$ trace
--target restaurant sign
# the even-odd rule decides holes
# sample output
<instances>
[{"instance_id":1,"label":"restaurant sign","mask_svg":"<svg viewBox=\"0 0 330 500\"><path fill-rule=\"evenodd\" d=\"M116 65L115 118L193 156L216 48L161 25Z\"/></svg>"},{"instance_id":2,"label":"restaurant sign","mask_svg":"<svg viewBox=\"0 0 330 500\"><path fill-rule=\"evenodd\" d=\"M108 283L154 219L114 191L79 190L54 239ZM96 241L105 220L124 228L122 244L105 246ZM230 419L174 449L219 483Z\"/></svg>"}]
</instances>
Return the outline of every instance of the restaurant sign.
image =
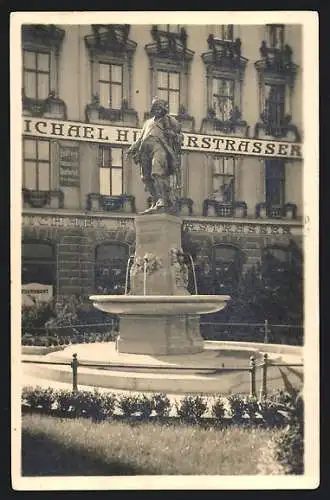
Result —
<instances>
[{"instance_id":1,"label":"restaurant sign","mask_svg":"<svg viewBox=\"0 0 330 500\"><path fill-rule=\"evenodd\" d=\"M58 120L44 119L30 117L28 118L23 118L23 135L48 138L53 139L60 139L126 146L132 144L139 136L142 130L138 128L113 126ZM253 156L271 158L280 158L294 160L302 160L302 145L299 143L271 140L214 135L209 135L193 133L184 133L184 135L182 147L183 151L189 151L224 154L228 155Z\"/></svg>"},{"instance_id":2,"label":"restaurant sign","mask_svg":"<svg viewBox=\"0 0 330 500\"><path fill-rule=\"evenodd\" d=\"M53 296L53 285L48 285L36 283L30 283L28 284L23 284L21 288L22 290L22 304L26 306L32 306L36 302L47 302L51 300Z\"/></svg>"}]
</instances>

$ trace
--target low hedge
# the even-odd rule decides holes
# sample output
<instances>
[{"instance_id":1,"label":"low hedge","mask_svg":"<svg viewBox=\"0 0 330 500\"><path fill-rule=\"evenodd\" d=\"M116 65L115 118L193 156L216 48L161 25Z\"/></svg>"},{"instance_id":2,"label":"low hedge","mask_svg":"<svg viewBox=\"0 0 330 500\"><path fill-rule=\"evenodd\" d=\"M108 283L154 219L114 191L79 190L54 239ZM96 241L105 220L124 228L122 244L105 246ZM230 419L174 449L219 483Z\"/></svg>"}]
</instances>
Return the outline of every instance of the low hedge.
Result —
<instances>
[{"instance_id":1,"label":"low hedge","mask_svg":"<svg viewBox=\"0 0 330 500\"><path fill-rule=\"evenodd\" d=\"M173 417L181 421L196 423L209 421L213 423L225 423L242 425L255 424L270 426L285 426L292 418L289 403L282 404L288 396L276 394L270 398L261 400L244 395L231 395L227 397L216 395L210 402L210 416L206 416L208 405L207 397L200 395L185 395L181 400L175 400L173 405L165 393L131 395L125 394L102 393L97 390L91 391L80 391L44 389L40 387L23 387L22 396L22 407L28 407L30 411L59 412L63 415L74 416L91 416L96 420L107 418L116 414L122 418L147 420L154 417L161 418Z\"/></svg>"},{"instance_id":2,"label":"low hedge","mask_svg":"<svg viewBox=\"0 0 330 500\"><path fill-rule=\"evenodd\" d=\"M42 347L63 346L73 344L86 343L105 342L114 341L118 334L115 332L108 332L104 333L89 333L84 335L82 334L78 334L70 336L42 336L27 334L23 334L21 342L22 346L35 346Z\"/></svg>"}]
</instances>

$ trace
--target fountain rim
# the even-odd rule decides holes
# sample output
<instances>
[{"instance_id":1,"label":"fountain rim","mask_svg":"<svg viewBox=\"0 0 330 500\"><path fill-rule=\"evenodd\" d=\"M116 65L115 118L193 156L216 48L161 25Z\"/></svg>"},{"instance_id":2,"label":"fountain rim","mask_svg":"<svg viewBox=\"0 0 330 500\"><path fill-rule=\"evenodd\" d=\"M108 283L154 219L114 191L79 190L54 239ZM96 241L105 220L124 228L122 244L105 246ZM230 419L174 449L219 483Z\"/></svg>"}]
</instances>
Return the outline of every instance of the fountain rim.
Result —
<instances>
[{"instance_id":1,"label":"fountain rim","mask_svg":"<svg viewBox=\"0 0 330 500\"><path fill-rule=\"evenodd\" d=\"M201 303L206 302L219 302L220 299L223 303L229 301L231 297L228 295L128 295L123 294L119 295L93 295L89 296L89 300L96 302L137 302L135 303L144 302L149 302L160 303L158 302L171 303L173 302L178 303L197 302Z\"/></svg>"}]
</instances>

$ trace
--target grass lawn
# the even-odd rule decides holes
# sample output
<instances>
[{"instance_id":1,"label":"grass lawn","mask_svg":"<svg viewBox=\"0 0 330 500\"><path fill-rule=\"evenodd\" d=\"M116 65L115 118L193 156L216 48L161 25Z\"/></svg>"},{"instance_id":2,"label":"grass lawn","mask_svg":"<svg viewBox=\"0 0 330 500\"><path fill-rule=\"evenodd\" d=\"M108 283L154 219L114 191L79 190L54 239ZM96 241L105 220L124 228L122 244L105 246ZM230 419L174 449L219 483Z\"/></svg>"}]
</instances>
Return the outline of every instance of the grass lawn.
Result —
<instances>
[{"instance_id":1,"label":"grass lawn","mask_svg":"<svg viewBox=\"0 0 330 500\"><path fill-rule=\"evenodd\" d=\"M141 423L133 424L118 422L93 423L85 419L70 420L38 415L25 415L22 419L22 476L101 475L105 476L120 475L258 475L258 464L262 451L267 445L272 436L281 431L274 429L244 429L240 428L218 429L205 429L187 425L165 426L155 423Z\"/></svg>"}]
</instances>

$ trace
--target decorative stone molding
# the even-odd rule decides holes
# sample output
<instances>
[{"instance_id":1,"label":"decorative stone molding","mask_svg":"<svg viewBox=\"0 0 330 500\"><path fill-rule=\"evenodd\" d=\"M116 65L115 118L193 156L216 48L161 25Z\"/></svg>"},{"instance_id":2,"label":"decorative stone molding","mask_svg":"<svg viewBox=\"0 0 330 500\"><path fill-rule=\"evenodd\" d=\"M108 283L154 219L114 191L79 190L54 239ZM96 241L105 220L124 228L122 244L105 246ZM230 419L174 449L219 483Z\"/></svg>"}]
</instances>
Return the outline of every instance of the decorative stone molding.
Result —
<instances>
[{"instance_id":1,"label":"decorative stone molding","mask_svg":"<svg viewBox=\"0 0 330 500\"><path fill-rule=\"evenodd\" d=\"M125 99L122 100L121 109L116 109L106 108L100 105L100 102L98 94L94 94L92 97L92 102L86 105L85 110L85 116L86 122L107 121L122 122L125 126L130 125L134 127L138 126L138 114L133 108L129 108L127 100Z\"/></svg>"},{"instance_id":2,"label":"decorative stone molding","mask_svg":"<svg viewBox=\"0 0 330 500\"><path fill-rule=\"evenodd\" d=\"M187 48L187 34L185 29L182 27L179 33L164 31L158 29L157 25L153 25L151 31L151 35L154 42L145 46L145 49L149 57L165 58L169 58L173 60L183 60L190 63L195 53Z\"/></svg>"},{"instance_id":3,"label":"decorative stone molding","mask_svg":"<svg viewBox=\"0 0 330 500\"><path fill-rule=\"evenodd\" d=\"M67 108L65 102L56 96L55 90L51 91L46 99L35 99L27 97L25 93L24 89L22 89L22 104L24 112L28 111L32 116L36 117L40 117L44 116L50 118L58 118L66 120L67 118Z\"/></svg>"},{"instance_id":4,"label":"decorative stone molding","mask_svg":"<svg viewBox=\"0 0 330 500\"><path fill-rule=\"evenodd\" d=\"M247 204L243 201L238 201L231 203L223 203L216 200L210 199L206 199L203 203L203 216L208 216L231 217L245 217L247 214Z\"/></svg>"},{"instance_id":5,"label":"decorative stone molding","mask_svg":"<svg viewBox=\"0 0 330 500\"><path fill-rule=\"evenodd\" d=\"M56 27L56 25L51 24L47 25L39 24L26 24L22 26L22 41L26 43L30 42L35 43L36 42L49 47L55 47L59 51L63 41L65 35L65 31Z\"/></svg>"},{"instance_id":6,"label":"decorative stone molding","mask_svg":"<svg viewBox=\"0 0 330 500\"><path fill-rule=\"evenodd\" d=\"M241 55L241 41L239 37L234 41L221 40L212 34L210 34L207 40L209 51L202 54L202 58L205 64L226 68L234 72L238 71L238 75L243 78L246 65L248 60Z\"/></svg>"},{"instance_id":7,"label":"decorative stone molding","mask_svg":"<svg viewBox=\"0 0 330 500\"><path fill-rule=\"evenodd\" d=\"M263 111L260 116L262 122L257 122L254 129L254 137L259 138L261 129L267 135L278 138L282 138L287 136L289 132L293 132L294 136L293 142L301 142L301 136L296 125L290 123L292 118L291 115L286 114L280 124L276 124L274 120Z\"/></svg>"},{"instance_id":8,"label":"decorative stone molding","mask_svg":"<svg viewBox=\"0 0 330 500\"><path fill-rule=\"evenodd\" d=\"M117 53L126 53L133 54L136 49L137 43L128 39L130 28L129 24L122 25L118 24L101 24L97 25L91 25L93 34L85 36L85 44L90 53L101 52L107 52L109 51Z\"/></svg>"},{"instance_id":9,"label":"decorative stone molding","mask_svg":"<svg viewBox=\"0 0 330 500\"><path fill-rule=\"evenodd\" d=\"M288 44L284 45L283 49L268 47L266 41L262 41L259 51L262 59L255 62L256 70L265 77L276 78L280 77L287 83L292 86L298 70L298 65L292 62L292 49Z\"/></svg>"},{"instance_id":10,"label":"decorative stone molding","mask_svg":"<svg viewBox=\"0 0 330 500\"><path fill-rule=\"evenodd\" d=\"M131 195L110 196L102 195L98 193L89 193L87 196L86 209L93 211L104 211L108 212L115 211L113 212L120 211L134 213L136 212L135 201L135 197Z\"/></svg>"},{"instance_id":11,"label":"decorative stone molding","mask_svg":"<svg viewBox=\"0 0 330 500\"><path fill-rule=\"evenodd\" d=\"M23 197L23 203L25 207L42 208L48 207L49 208L63 208L64 200L64 193L60 190L48 191L34 190L22 189Z\"/></svg>"},{"instance_id":12,"label":"decorative stone molding","mask_svg":"<svg viewBox=\"0 0 330 500\"><path fill-rule=\"evenodd\" d=\"M283 206L267 204L268 203L264 202L256 205L256 218L277 218L296 219L297 215L297 208L296 204L291 203L287 203Z\"/></svg>"},{"instance_id":13,"label":"decorative stone molding","mask_svg":"<svg viewBox=\"0 0 330 500\"><path fill-rule=\"evenodd\" d=\"M223 121L217 118L216 117L216 112L212 107L208 109L207 117L202 120L200 132L205 133L219 132L227 134L233 134L241 136L248 137L249 135L249 127L246 121L241 119L241 113L238 107L239 106L235 106L232 112L229 120Z\"/></svg>"}]
</instances>

